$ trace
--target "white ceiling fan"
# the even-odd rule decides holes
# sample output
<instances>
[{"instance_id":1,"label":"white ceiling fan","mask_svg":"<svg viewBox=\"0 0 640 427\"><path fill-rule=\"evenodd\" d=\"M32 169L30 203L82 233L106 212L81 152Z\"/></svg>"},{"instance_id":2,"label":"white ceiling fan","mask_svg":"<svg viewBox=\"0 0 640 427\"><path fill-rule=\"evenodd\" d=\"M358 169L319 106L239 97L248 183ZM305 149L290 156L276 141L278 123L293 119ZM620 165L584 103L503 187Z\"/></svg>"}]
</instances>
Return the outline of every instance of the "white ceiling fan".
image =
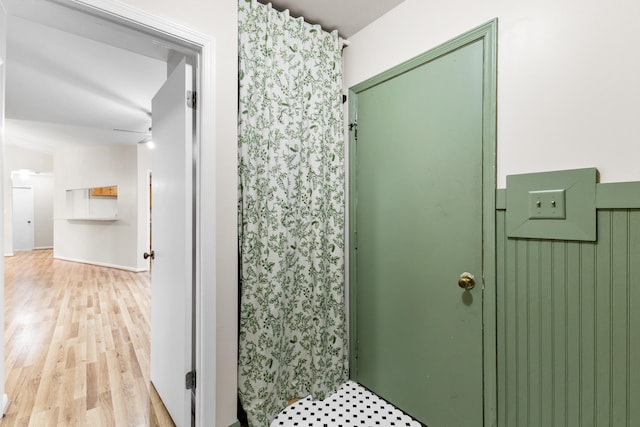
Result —
<instances>
[{"instance_id":1,"label":"white ceiling fan","mask_svg":"<svg viewBox=\"0 0 640 427\"><path fill-rule=\"evenodd\" d=\"M152 141L152 129L153 128L149 127L148 131L137 131L133 130L121 129L114 128L113 130L119 132L134 133L138 134L145 135L141 140L136 143L139 144L144 144Z\"/></svg>"}]
</instances>

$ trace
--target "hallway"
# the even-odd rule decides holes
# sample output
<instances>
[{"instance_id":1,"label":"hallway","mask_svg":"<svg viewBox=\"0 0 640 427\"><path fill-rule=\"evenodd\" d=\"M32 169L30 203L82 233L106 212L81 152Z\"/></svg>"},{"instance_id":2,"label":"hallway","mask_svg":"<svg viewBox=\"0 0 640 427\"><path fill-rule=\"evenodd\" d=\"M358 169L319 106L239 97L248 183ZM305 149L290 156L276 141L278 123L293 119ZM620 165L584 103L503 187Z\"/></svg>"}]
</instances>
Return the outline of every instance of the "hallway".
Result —
<instances>
[{"instance_id":1,"label":"hallway","mask_svg":"<svg viewBox=\"0 0 640 427\"><path fill-rule=\"evenodd\" d=\"M51 249L15 253L13 257L5 257L5 359L6 391L11 402L1 426L172 426L172 421L149 382L150 278L148 273L138 273L53 259Z\"/></svg>"}]
</instances>

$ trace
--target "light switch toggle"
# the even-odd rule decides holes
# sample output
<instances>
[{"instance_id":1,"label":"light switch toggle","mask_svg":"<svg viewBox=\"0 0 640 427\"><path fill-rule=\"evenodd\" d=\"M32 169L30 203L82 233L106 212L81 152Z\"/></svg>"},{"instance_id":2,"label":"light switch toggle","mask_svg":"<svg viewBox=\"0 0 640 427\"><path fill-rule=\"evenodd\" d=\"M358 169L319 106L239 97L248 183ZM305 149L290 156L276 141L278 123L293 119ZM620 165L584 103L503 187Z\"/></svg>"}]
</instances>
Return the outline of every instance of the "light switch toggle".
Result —
<instances>
[{"instance_id":1,"label":"light switch toggle","mask_svg":"<svg viewBox=\"0 0 640 427\"><path fill-rule=\"evenodd\" d=\"M549 190L529 191L529 219L566 219L566 189L557 189L555 190Z\"/></svg>"}]
</instances>

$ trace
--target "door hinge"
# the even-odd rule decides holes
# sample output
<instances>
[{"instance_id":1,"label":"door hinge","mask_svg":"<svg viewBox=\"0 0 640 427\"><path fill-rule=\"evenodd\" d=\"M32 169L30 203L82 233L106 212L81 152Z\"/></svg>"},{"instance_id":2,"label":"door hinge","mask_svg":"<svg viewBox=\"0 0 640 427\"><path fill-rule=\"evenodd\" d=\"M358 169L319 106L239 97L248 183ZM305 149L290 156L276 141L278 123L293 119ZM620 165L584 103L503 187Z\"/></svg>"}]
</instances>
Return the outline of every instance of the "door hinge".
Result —
<instances>
[{"instance_id":1,"label":"door hinge","mask_svg":"<svg viewBox=\"0 0 640 427\"><path fill-rule=\"evenodd\" d=\"M196 109L197 103L197 92L188 90L190 91L187 91L187 98L186 96L187 107L194 109Z\"/></svg>"},{"instance_id":2,"label":"door hinge","mask_svg":"<svg viewBox=\"0 0 640 427\"><path fill-rule=\"evenodd\" d=\"M354 249L357 250L358 248L358 242L357 231L354 231Z\"/></svg>"},{"instance_id":3,"label":"door hinge","mask_svg":"<svg viewBox=\"0 0 640 427\"><path fill-rule=\"evenodd\" d=\"M191 371L186 374L185 379L185 385L187 390L192 390L196 388L196 373L195 371Z\"/></svg>"},{"instance_id":4,"label":"door hinge","mask_svg":"<svg viewBox=\"0 0 640 427\"><path fill-rule=\"evenodd\" d=\"M349 124L349 131L354 131L354 138L356 142L358 139L358 125L357 120Z\"/></svg>"}]
</instances>

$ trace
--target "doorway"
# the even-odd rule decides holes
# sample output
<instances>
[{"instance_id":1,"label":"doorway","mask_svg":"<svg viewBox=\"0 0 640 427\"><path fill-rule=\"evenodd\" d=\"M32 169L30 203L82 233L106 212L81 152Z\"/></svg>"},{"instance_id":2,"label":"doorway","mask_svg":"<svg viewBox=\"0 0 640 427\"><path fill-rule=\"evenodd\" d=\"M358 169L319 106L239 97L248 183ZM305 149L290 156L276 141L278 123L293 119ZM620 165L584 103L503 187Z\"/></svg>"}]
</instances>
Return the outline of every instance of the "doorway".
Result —
<instances>
[{"instance_id":1,"label":"doorway","mask_svg":"<svg viewBox=\"0 0 640 427\"><path fill-rule=\"evenodd\" d=\"M476 426L495 406L495 334L489 325L495 324L495 40L496 22L492 21L418 57L352 88L350 92L350 275L351 377L366 387L426 425Z\"/></svg>"},{"instance_id":2,"label":"doorway","mask_svg":"<svg viewBox=\"0 0 640 427\"><path fill-rule=\"evenodd\" d=\"M137 32L149 42L157 42L168 43L182 53L188 53L194 57L195 68L194 73L200 101L195 117L195 142L188 141L189 149L194 151L193 160L184 164L192 178L189 187L193 191L185 192L190 202L183 204L190 209L190 216L194 221L193 228L190 233L188 247L193 249L192 265L188 268L189 274L193 274L193 287L188 290L194 292L194 314L189 320L194 326L195 370L199 370L200 360L213 360L214 356L208 354L215 350L215 345L202 346L200 336L215 336L215 324L202 325L199 320L201 309L199 301L203 295L210 300L209 294L200 287L201 282L215 283L212 271L201 272L202 266L200 261L202 253L198 244L202 234L199 220L203 210L210 212L213 205L213 194L199 194L200 182L200 171L206 167L213 169L214 161L212 153L202 153L199 148L203 144L213 145L213 125L201 120L202 115L211 114L211 104L208 100L213 98L213 82L209 78L213 65L213 41L203 35L177 25L171 22L118 3L108 1L100 2L100 8L96 8L93 1L50 1L58 5L75 10L86 15L87 19L102 19L104 25L116 28L123 32ZM197 425L211 425L204 415L203 405L196 404L195 419ZM215 372L203 370L201 381L204 381ZM196 403L207 397L204 393L196 393ZM210 229L206 236L208 240L215 241ZM215 287L211 287L208 292L215 293ZM184 380L179 387L184 388Z\"/></svg>"}]
</instances>

